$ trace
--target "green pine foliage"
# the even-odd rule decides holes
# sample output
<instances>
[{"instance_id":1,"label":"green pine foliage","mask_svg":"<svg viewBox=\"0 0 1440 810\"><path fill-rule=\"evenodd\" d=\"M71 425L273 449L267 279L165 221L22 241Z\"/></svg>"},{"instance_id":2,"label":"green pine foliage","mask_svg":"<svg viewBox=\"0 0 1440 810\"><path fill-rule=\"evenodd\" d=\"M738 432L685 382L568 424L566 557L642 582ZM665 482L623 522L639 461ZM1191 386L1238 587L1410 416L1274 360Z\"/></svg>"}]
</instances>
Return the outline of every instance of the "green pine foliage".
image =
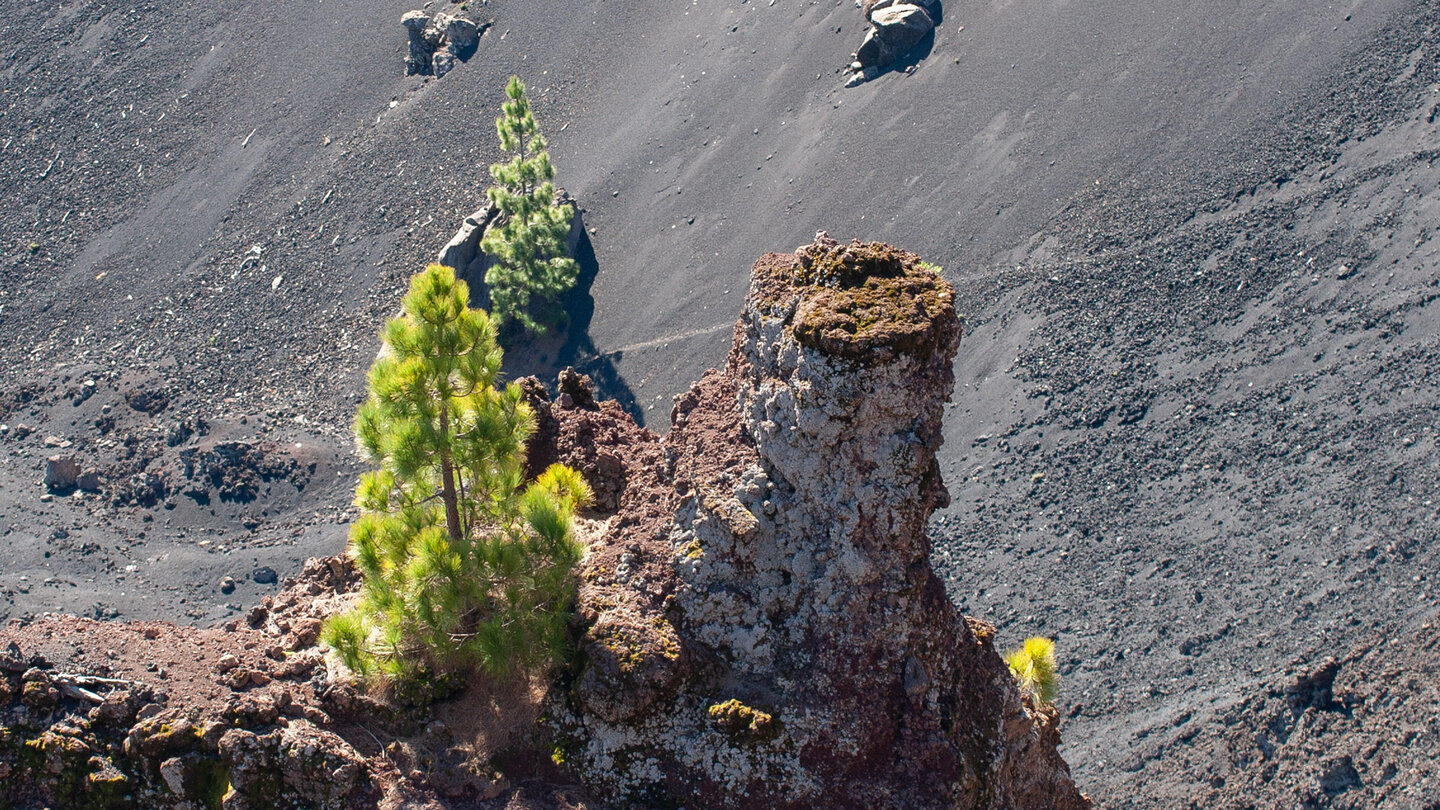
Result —
<instances>
[{"instance_id":1,"label":"green pine foliage","mask_svg":"<svg viewBox=\"0 0 1440 810\"><path fill-rule=\"evenodd\" d=\"M1055 644L1051 639L1040 637L1026 638L1022 647L1008 654L1005 660L1022 693L1029 696L1040 706L1051 706L1058 692L1058 674L1056 669Z\"/></svg>"},{"instance_id":2,"label":"green pine foliage","mask_svg":"<svg viewBox=\"0 0 1440 810\"><path fill-rule=\"evenodd\" d=\"M567 207L554 204L554 168L546 151L547 144L531 111L522 81L512 76L506 90L507 99L495 124L503 150L514 155L506 162L489 167L496 184L486 191L489 198L502 212L502 224L487 233L480 248L496 260L485 275L495 321L502 327L512 322L535 334L544 335L552 324L562 324L567 317L557 299L576 284L578 263L566 255L566 241L573 215Z\"/></svg>"},{"instance_id":3,"label":"green pine foliage","mask_svg":"<svg viewBox=\"0 0 1440 810\"><path fill-rule=\"evenodd\" d=\"M384 349L369 371L370 396L356 416L355 427L362 453L379 468L361 475L355 502L363 513L351 526L349 551L365 580L357 608L327 621L321 639L361 678L409 679L421 674L479 668L497 675L558 659L565 650L573 587L572 572L583 551L572 535L573 511L590 499L590 491L578 472L556 464L523 488L525 443L535 425L517 385L498 386L502 357L493 323L485 312L468 308L468 289L451 268L433 264L411 281L402 316L388 322L382 334Z\"/></svg>"}]
</instances>

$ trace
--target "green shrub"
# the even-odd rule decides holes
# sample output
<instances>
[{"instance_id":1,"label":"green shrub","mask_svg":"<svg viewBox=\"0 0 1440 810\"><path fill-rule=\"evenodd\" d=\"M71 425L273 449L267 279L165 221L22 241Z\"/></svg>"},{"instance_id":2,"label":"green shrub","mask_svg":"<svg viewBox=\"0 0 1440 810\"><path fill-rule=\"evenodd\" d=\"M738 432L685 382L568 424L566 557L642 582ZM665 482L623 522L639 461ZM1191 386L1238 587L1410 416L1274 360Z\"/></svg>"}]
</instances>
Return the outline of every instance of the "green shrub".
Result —
<instances>
[{"instance_id":1,"label":"green shrub","mask_svg":"<svg viewBox=\"0 0 1440 810\"><path fill-rule=\"evenodd\" d=\"M1005 659L1022 693L1028 695L1040 706L1051 706L1058 692L1058 675L1056 670L1055 647L1053 640L1041 637L1027 638L1022 647L1008 654Z\"/></svg>"},{"instance_id":2,"label":"green shrub","mask_svg":"<svg viewBox=\"0 0 1440 810\"><path fill-rule=\"evenodd\" d=\"M570 532L574 511L591 497L588 487L576 471L555 464L522 490L525 441L533 430L533 417L515 384L497 388L502 357L489 316L467 306L468 290L449 267L432 265L414 278L404 301L404 314L388 322L382 334L384 349L369 371L370 396L356 417L355 428L362 451L379 468L362 474L355 499L363 514L351 526L349 550L364 578L359 606L326 622L321 638L356 674L397 679L476 666L496 675L558 658L565 648L573 588L572 571L582 551Z\"/></svg>"}]
</instances>

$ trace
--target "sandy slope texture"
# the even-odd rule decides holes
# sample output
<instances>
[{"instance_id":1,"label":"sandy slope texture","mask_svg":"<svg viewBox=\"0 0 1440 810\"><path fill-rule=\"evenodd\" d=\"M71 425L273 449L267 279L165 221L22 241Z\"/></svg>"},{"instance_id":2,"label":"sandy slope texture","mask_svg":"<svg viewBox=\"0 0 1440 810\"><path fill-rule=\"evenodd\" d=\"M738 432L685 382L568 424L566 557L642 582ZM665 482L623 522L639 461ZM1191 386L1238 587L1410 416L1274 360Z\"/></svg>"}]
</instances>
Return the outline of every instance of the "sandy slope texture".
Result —
<instances>
[{"instance_id":1,"label":"sandy slope texture","mask_svg":"<svg viewBox=\"0 0 1440 810\"><path fill-rule=\"evenodd\" d=\"M1161 12L1118 2L1082 8L1035 2L947 9L931 50L917 68L845 92L837 74L860 35L859 12L849 2L702 5L494 2L471 11L497 22L450 81L402 76L400 15L407 5L333 0L308 4L113 8L84 2L45 12L16 3L6 19L45 18L15 39L2 176L20 202L0 223L6 255L7 320L16 360L74 354L75 340L94 355L155 362L172 355L197 391L216 398L246 390L244 405L278 401L307 413L349 416L344 394L373 349L373 327L403 281L481 201L486 165L498 155L490 127L506 75L525 76L565 184L588 209L596 260L590 342L624 377L617 395L660 406L721 356L753 252L802 243L820 227L895 241L962 272L978 271L1043 228L1084 189L1129 178L1137 164L1225 161L1235 136L1267 121L1315 78L1338 69L1400 3L1370 3L1350 14L1299 1Z\"/></svg>"},{"instance_id":2,"label":"sandy slope texture","mask_svg":"<svg viewBox=\"0 0 1440 810\"><path fill-rule=\"evenodd\" d=\"M1152 753L1138 779L1147 783L1134 805L1159 807L1226 808L1292 807L1403 808L1430 810L1440 806L1440 747L1435 740L1440 729L1436 714L1440 643L1433 611L1396 634L1378 634L1346 653L1308 664L1266 684L1244 700L1192 718L1184 716L1146 736L1143 746Z\"/></svg>"},{"instance_id":3,"label":"sandy slope texture","mask_svg":"<svg viewBox=\"0 0 1440 810\"><path fill-rule=\"evenodd\" d=\"M1347 654L1376 635L1386 638L1434 609L1440 470L1436 456L1437 256L1434 242L1437 130L1431 36L1438 20L1426 11L1376 39L1366 56L1299 99L1285 126L1250 134L1251 154L1232 166L1141 168L1123 190L1097 190L1037 241L1012 273L960 284L962 307L971 313L970 357L962 356L947 434L953 504L936 528L961 608L992 618L1013 638L1037 632L1059 637L1071 714L1066 750L1082 784L1114 806L1174 807L1155 735L1261 694L1292 671ZM1344 786L1319 801L1357 807Z\"/></svg>"}]
</instances>

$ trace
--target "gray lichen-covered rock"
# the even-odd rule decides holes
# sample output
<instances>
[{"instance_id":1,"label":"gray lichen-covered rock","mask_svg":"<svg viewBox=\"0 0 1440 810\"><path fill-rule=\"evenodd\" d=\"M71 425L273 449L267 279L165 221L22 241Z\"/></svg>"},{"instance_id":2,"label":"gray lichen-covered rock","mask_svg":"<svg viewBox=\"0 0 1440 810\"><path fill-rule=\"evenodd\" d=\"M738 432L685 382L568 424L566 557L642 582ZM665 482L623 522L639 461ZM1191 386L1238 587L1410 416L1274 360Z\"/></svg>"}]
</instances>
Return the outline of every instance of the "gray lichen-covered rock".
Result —
<instances>
[{"instance_id":1,"label":"gray lichen-covered rock","mask_svg":"<svg viewBox=\"0 0 1440 810\"><path fill-rule=\"evenodd\" d=\"M461 227L448 243L437 254L436 262L461 272L465 272L476 257L479 244L490 223L499 213L498 209L492 202L465 218Z\"/></svg>"},{"instance_id":2,"label":"gray lichen-covered rock","mask_svg":"<svg viewBox=\"0 0 1440 810\"><path fill-rule=\"evenodd\" d=\"M457 61L455 55L448 50L441 50L434 53L431 62L432 70L436 78L441 78L452 70L455 66Z\"/></svg>"},{"instance_id":3,"label":"gray lichen-covered rock","mask_svg":"<svg viewBox=\"0 0 1440 810\"><path fill-rule=\"evenodd\" d=\"M949 286L914 255L880 243L841 245L823 236L793 254L770 254L758 261L728 363L676 400L663 466L631 464L619 510L583 565L580 610L590 626L581 644L585 663L552 711L567 757L599 791L629 801L721 808L896 807L1085 808L1058 753L1055 716L1026 707L991 642L993 627L960 617L930 567L926 519L947 498L935 460L943 406L953 384L951 362L961 336ZM568 412L553 408L562 455Z\"/></svg>"},{"instance_id":4,"label":"gray lichen-covered rock","mask_svg":"<svg viewBox=\"0 0 1440 810\"><path fill-rule=\"evenodd\" d=\"M449 45L455 52L459 53L475 47L480 30L476 23L464 17L455 16L448 19L445 28L445 35Z\"/></svg>"},{"instance_id":5,"label":"gray lichen-covered rock","mask_svg":"<svg viewBox=\"0 0 1440 810\"><path fill-rule=\"evenodd\" d=\"M864 15L867 21L872 20L874 13L879 10L893 6L905 4L920 6L934 21L938 22L942 11L942 5L940 0L867 0L863 5Z\"/></svg>"}]
</instances>

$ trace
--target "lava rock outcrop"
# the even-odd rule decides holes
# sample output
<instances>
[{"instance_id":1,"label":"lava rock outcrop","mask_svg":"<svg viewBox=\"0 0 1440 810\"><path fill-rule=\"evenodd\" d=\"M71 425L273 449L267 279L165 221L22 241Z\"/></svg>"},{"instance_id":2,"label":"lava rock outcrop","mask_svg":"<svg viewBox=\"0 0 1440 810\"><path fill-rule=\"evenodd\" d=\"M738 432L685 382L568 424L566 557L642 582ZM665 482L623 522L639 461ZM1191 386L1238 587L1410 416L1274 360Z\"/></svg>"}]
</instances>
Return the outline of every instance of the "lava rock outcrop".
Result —
<instances>
[{"instance_id":1,"label":"lava rock outcrop","mask_svg":"<svg viewBox=\"0 0 1440 810\"><path fill-rule=\"evenodd\" d=\"M430 16L423 11L415 10L404 14L401 19L402 26L406 28L409 39L409 50L406 60L406 75L422 74L442 77L455 67L456 63L467 59L476 51L479 37L490 24L479 25L466 17L441 13Z\"/></svg>"},{"instance_id":2,"label":"lava rock outcrop","mask_svg":"<svg viewBox=\"0 0 1440 810\"><path fill-rule=\"evenodd\" d=\"M398 779L382 756L366 757L357 751L356 731L334 718L365 712L353 691L329 682L317 638L323 617L359 583L353 568L339 558L312 560L288 590L254 608L246 628L237 619L222 629L201 630L162 623L113 623L53 615L31 624L8 623L0 635L0 808L60 807L105 809L222 807L228 810L372 807Z\"/></svg>"},{"instance_id":3,"label":"lava rock outcrop","mask_svg":"<svg viewBox=\"0 0 1440 810\"><path fill-rule=\"evenodd\" d=\"M1025 704L992 644L994 627L959 615L930 567L926 519L947 497L935 460L943 407L953 385L951 362L961 335L949 285L914 255L880 243L841 245L822 234L794 254L771 254L759 259L725 370L710 372L675 404L667 438L632 429L648 446L627 455L618 509L583 565L579 609L587 627L570 690L553 690L550 718L560 750L598 793L649 806L744 807L1087 807L1057 752L1056 716ZM584 435L566 423L597 419L594 409L549 407L556 457L572 456L564 437ZM618 409L605 420L629 421Z\"/></svg>"}]
</instances>

